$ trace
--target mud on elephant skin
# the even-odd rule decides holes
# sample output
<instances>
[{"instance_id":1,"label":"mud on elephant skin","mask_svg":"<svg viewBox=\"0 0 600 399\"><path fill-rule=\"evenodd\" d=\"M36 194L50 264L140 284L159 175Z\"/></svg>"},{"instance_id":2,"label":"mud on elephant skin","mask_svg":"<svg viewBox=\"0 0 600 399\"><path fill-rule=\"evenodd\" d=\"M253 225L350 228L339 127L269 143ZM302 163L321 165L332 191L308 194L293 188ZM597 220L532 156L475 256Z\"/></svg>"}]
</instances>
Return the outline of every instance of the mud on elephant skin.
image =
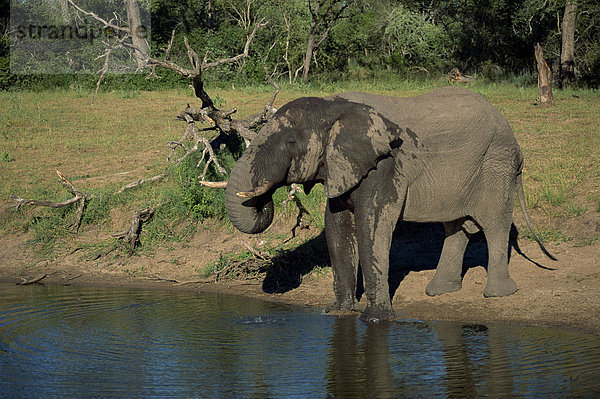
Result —
<instances>
[{"instance_id":1,"label":"mud on elephant skin","mask_svg":"<svg viewBox=\"0 0 600 399\"><path fill-rule=\"evenodd\" d=\"M413 222L443 222L445 238L435 275L427 288L428 295L437 295L461 289L463 257L470 235L480 230L485 234L488 250L488 280L484 292L485 298L512 295L517 288L508 271L508 240L512 223L513 201L516 190L527 221L521 177L523 158L515 137L505 118L480 95L461 88L447 87L413 98L400 98L359 93L348 93L326 98L304 97L285 104L263 128L232 170L226 193L226 207L231 221L237 229L247 233L259 233L269 226L273 218L272 192L279 186L302 182L308 192L315 183L323 183L327 197L325 233L333 269L335 301L329 309L342 312L355 309L358 266L361 265L367 306L360 318L367 321L390 320L394 318L388 286L389 256L393 231L398 220Z\"/></svg>"}]
</instances>

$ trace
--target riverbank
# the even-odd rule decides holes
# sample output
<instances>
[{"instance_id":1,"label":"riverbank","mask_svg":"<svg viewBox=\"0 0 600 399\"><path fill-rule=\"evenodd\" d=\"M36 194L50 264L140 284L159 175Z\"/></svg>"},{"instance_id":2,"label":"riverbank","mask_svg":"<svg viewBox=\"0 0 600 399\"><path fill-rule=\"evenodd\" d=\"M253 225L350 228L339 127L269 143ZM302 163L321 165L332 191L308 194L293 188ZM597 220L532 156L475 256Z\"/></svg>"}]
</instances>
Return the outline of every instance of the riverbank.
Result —
<instances>
[{"instance_id":1,"label":"riverbank","mask_svg":"<svg viewBox=\"0 0 600 399\"><path fill-rule=\"evenodd\" d=\"M580 246L567 242L552 244L549 248L559 261L554 262L545 257L536 244L524 239L519 240L520 254L513 248L511 252L510 271L519 288L516 294L503 298L484 298L482 294L486 281L484 243L477 239L468 249L465 262L467 267L461 291L430 298L425 293L425 287L434 275L435 258L441 244L435 236L419 227L420 231L400 231L395 238L391 256L397 258L392 264L391 285L396 287L392 303L398 319L449 320L471 323L510 323L541 326L556 326L576 329L600 335L600 271L598 258L600 242L596 241L586 246ZM237 232L219 232L219 238L206 232L195 235L188 243L168 249L159 249L151 256L116 257L90 261L85 260L75 251L41 263L32 263L24 246L25 234L8 240L4 236L4 245L0 251L0 281L17 283L43 277L37 284L85 286L112 286L138 288L221 292L258 298L272 301L324 308L333 301L333 277L330 267L317 268L298 275L298 284L284 283L279 290L272 288L278 277L267 272L243 279L222 279L217 282L214 276L199 277L198 268L199 262L210 262L239 245L241 240L255 247L261 247L260 237L250 237ZM323 240L319 231L307 231L302 239L308 243ZM216 239L221 243L217 248L214 244ZM365 301L363 297L359 304L364 307Z\"/></svg>"}]
</instances>

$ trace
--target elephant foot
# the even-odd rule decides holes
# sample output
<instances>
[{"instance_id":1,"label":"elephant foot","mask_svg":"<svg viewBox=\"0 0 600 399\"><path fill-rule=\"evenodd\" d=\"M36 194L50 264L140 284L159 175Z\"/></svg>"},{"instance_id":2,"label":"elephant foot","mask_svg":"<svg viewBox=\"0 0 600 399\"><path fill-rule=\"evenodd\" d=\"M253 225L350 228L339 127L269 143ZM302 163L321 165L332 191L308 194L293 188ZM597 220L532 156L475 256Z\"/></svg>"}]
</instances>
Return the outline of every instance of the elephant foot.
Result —
<instances>
[{"instance_id":1,"label":"elephant foot","mask_svg":"<svg viewBox=\"0 0 600 399\"><path fill-rule=\"evenodd\" d=\"M517 286L515 282L509 277L501 279L495 279L491 282L488 277L488 282L484 291L484 297L501 297L510 295L514 294L517 290Z\"/></svg>"},{"instance_id":2,"label":"elephant foot","mask_svg":"<svg viewBox=\"0 0 600 399\"><path fill-rule=\"evenodd\" d=\"M350 314L357 311L356 302L352 299L348 300L337 300L325 309L324 312L329 314L336 315L345 315Z\"/></svg>"},{"instance_id":3,"label":"elephant foot","mask_svg":"<svg viewBox=\"0 0 600 399\"><path fill-rule=\"evenodd\" d=\"M426 287L426 294L429 296L435 296L456 291L460 290L462 287L462 280L453 280L441 278L436 275Z\"/></svg>"},{"instance_id":4,"label":"elephant foot","mask_svg":"<svg viewBox=\"0 0 600 399\"><path fill-rule=\"evenodd\" d=\"M393 311L390 306L376 305L368 305L364 312L361 314L360 319L368 323L375 323L395 320L395 315Z\"/></svg>"}]
</instances>

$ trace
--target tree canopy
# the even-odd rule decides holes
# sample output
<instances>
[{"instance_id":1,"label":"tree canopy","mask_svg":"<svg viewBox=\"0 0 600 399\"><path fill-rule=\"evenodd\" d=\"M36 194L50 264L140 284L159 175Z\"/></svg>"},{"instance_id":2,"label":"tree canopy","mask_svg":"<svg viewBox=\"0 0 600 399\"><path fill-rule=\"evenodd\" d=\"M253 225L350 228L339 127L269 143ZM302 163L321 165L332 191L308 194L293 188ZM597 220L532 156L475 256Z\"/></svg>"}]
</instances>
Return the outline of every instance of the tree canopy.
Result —
<instances>
[{"instance_id":1,"label":"tree canopy","mask_svg":"<svg viewBox=\"0 0 600 399\"><path fill-rule=\"evenodd\" d=\"M444 75L454 68L492 80L518 75L533 76L535 71L534 44L541 43L553 73L560 69L562 26L566 0L375 0L140 0L151 14L151 51L158 57L167 46L174 30L175 38L171 53L173 59L187 60L183 37L188 37L190 45L202 56L207 52L216 59L240 52L253 25L262 19L269 24L259 31L250 48L250 56L236 65L226 66L213 73L217 79L247 82L264 81L264 65L284 80L359 78L381 74L392 74L399 77ZM600 3L596 0L577 0L575 32L574 69L576 83L596 87L600 84ZM0 68L6 69L8 52L6 32L0 47L3 59ZM46 0L26 1L28 7L37 2L46 3L53 2ZM25 3L12 0L17 6ZM5 18L4 27L9 25Z\"/></svg>"}]
</instances>

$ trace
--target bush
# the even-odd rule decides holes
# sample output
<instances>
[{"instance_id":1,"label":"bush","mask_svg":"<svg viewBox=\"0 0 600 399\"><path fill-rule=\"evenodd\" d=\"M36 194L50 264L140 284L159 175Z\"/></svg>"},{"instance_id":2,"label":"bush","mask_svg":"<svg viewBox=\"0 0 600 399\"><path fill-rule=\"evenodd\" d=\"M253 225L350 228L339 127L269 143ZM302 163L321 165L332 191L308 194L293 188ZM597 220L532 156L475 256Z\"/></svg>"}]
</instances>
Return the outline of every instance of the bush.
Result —
<instances>
[{"instance_id":1,"label":"bush","mask_svg":"<svg viewBox=\"0 0 600 399\"><path fill-rule=\"evenodd\" d=\"M199 183L199 176L204 169L205 161L201 160L202 150L197 152L188 157L170 172L176 178L180 194L180 199L189 213L197 220L203 220L209 218L222 219L226 218L225 199L225 194L224 190L208 188ZM220 151L216 154L221 166L227 170L231 170L235 164L236 160L241 156L242 148L240 143L233 143L233 150L226 148ZM212 164L210 165L205 179L211 181L217 181L226 180L227 176L223 176L218 173Z\"/></svg>"},{"instance_id":2,"label":"bush","mask_svg":"<svg viewBox=\"0 0 600 399\"><path fill-rule=\"evenodd\" d=\"M450 60L450 39L441 27L436 25L422 14L408 10L400 4L392 10L386 22L383 38L383 46L388 49L390 66L402 71L417 67L435 71L445 70L448 66L444 64L444 60Z\"/></svg>"}]
</instances>

